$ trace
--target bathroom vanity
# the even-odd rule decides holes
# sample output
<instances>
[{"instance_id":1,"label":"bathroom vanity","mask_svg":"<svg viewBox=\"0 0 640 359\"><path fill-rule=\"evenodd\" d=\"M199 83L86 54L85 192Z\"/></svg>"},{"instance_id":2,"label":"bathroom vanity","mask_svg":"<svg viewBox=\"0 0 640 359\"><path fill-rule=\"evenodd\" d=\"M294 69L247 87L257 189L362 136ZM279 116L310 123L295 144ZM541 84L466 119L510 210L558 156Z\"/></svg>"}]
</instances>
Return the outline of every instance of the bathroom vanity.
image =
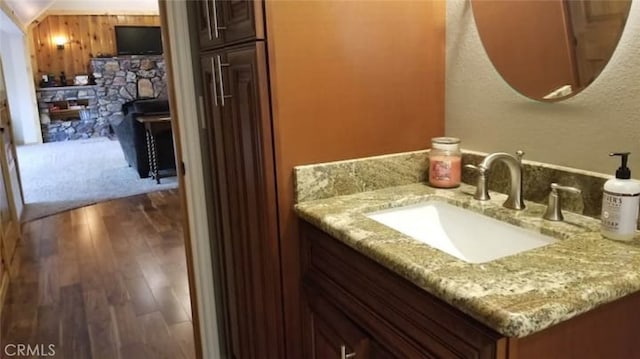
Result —
<instances>
[{"instance_id":1,"label":"bathroom vanity","mask_svg":"<svg viewBox=\"0 0 640 359\"><path fill-rule=\"evenodd\" d=\"M296 169L297 212L301 219L301 239L303 247L303 283L305 302L305 358L378 358L640 358L640 348L636 344L640 322L640 238L630 243L619 243L601 238L597 219L565 211L565 222L552 222L542 219L547 205L527 201L525 210L515 211L502 207L506 195L491 192L492 200L482 202L473 199L474 187L464 184L453 190L434 189L422 183L421 173L426 157L421 152L314 166L303 166ZM367 214L384 209L435 201L446 203L554 238L555 242L533 249L484 262L472 263L443 252L369 218Z\"/></svg>"}]
</instances>

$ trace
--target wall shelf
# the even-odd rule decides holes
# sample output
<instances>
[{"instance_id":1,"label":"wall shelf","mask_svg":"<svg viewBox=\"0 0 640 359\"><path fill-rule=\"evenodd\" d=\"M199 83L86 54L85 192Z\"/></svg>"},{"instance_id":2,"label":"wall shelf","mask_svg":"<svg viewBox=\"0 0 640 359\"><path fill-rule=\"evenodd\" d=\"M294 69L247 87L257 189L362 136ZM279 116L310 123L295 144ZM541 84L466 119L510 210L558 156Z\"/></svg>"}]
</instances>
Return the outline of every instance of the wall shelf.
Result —
<instances>
[{"instance_id":1,"label":"wall shelf","mask_svg":"<svg viewBox=\"0 0 640 359\"><path fill-rule=\"evenodd\" d=\"M83 113L90 109L89 100L85 99L69 99L62 101L54 101L49 103L48 113L51 120L80 120L85 114Z\"/></svg>"}]
</instances>

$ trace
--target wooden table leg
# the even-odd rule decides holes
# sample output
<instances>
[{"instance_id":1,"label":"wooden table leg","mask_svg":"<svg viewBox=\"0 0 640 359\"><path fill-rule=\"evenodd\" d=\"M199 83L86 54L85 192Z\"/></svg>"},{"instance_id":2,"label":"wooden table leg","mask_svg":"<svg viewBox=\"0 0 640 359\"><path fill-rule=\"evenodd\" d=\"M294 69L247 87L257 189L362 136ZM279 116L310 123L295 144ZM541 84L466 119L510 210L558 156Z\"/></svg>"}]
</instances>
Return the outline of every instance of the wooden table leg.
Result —
<instances>
[{"instance_id":1,"label":"wooden table leg","mask_svg":"<svg viewBox=\"0 0 640 359\"><path fill-rule=\"evenodd\" d=\"M160 183L158 174L157 165L157 160L156 156L157 156L156 150L155 140L153 135L150 129L145 130L148 157L149 169L150 178L155 179L158 184Z\"/></svg>"},{"instance_id":2,"label":"wooden table leg","mask_svg":"<svg viewBox=\"0 0 640 359\"><path fill-rule=\"evenodd\" d=\"M149 132L149 136L151 145L151 151L152 167L151 165L152 176L156 181L157 184L160 184L160 179L158 166L157 159L158 155L157 152L157 148L154 134Z\"/></svg>"}]
</instances>

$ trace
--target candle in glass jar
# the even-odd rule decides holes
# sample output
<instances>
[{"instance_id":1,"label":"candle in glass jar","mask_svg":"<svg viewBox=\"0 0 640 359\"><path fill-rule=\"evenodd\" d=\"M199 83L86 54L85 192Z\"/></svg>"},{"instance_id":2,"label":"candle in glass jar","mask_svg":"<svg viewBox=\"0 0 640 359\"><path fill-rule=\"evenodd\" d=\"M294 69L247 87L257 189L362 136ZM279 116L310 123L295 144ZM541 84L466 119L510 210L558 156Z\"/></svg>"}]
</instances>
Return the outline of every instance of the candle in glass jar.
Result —
<instances>
[{"instance_id":1,"label":"candle in glass jar","mask_svg":"<svg viewBox=\"0 0 640 359\"><path fill-rule=\"evenodd\" d=\"M461 153L459 147L460 139L451 137L439 137L432 139L432 146L429 157L429 184L434 187L443 188L452 188L460 185L461 177Z\"/></svg>"}]
</instances>

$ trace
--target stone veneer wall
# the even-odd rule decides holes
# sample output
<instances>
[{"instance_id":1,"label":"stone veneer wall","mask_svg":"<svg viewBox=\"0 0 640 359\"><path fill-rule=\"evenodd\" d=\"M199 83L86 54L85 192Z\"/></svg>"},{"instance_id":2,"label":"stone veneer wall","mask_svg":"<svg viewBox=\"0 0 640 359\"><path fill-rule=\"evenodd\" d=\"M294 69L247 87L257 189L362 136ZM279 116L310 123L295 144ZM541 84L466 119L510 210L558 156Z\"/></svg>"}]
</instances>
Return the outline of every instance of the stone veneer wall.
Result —
<instances>
[{"instance_id":1,"label":"stone veneer wall","mask_svg":"<svg viewBox=\"0 0 640 359\"><path fill-rule=\"evenodd\" d=\"M102 119L98 119L98 112L95 86L69 86L65 87L39 88L36 92L36 96L40 115L43 140L45 142L51 142L82 139L107 135L109 132L108 124ZM49 109L53 102L64 101L74 101L76 100L88 100L88 105L82 115L78 119L60 120L52 120L49 116Z\"/></svg>"},{"instance_id":2,"label":"stone veneer wall","mask_svg":"<svg viewBox=\"0 0 640 359\"><path fill-rule=\"evenodd\" d=\"M92 58L91 66L97 87L98 107L98 121L104 121L109 124L119 124L124 117L122 110L122 104L140 98L167 98L165 62L162 55L153 55L151 56L128 56L108 58Z\"/></svg>"}]
</instances>

